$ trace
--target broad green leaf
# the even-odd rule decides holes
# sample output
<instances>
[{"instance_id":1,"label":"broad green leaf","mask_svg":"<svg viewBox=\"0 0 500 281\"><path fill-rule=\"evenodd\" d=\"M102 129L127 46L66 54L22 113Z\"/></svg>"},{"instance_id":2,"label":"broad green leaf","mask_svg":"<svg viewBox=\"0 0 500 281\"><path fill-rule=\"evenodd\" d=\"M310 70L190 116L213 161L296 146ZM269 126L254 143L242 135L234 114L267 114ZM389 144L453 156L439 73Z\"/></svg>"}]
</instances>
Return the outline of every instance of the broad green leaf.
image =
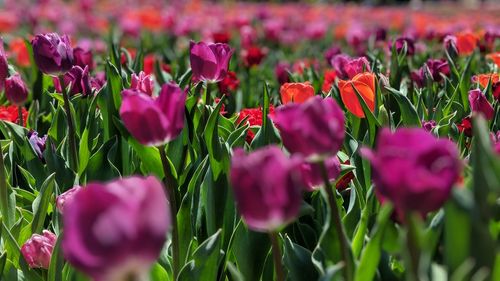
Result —
<instances>
[{"instance_id":1,"label":"broad green leaf","mask_svg":"<svg viewBox=\"0 0 500 281\"><path fill-rule=\"evenodd\" d=\"M33 210L34 216L32 224L32 233L41 233L47 213L48 208L53 194L55 182L55 172L46 179L41 188L39 194L33 203Z\"/></svg>"},{"instance_id":2,"label":"broad green leaf","mask_svg":"<svg viewBox=\"0 0 500 281\"><path fill-rule=\"evenodd\" d=\"M221 257L221 230L219 230L200 245L198 247L192 254L191 261L182 268L179 274L178 281L190 280L208 281L217 280L217 276L219 269L219 265Z\"/></svg>"}]
</instances>

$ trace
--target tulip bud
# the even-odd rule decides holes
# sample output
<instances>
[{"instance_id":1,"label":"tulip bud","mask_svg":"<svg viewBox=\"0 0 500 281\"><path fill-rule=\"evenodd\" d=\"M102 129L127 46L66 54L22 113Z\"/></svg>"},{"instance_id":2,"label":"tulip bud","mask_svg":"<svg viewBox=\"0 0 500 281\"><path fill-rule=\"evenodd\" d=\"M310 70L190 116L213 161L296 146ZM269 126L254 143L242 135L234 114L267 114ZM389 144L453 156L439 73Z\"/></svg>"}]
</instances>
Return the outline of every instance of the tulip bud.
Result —
<instances>
[{"instance_id":1,"label":"tulip bud","mask_svg":"<svg viewBox=\"0 0 500 281\"><path fill-rule=\"evenodd\" d=\"M5 94L8 100L13 104L18 106L22 106L27 99L28 97L28 92L27 88L20 75L19 74L15 74L5 80Z\"/></svg>"},{"instance_id":2,"label":"tulip bud","mask_svg":"<svg viewBox=\"0 0 500 281\"><path fill-rule=\"evenodd\" d=\"M44 73L50 75L57 76L65 73L71 69L74 61L72 48L67 34L61 37L55 33L49 33L47 34L40 34L35 36L31 43L33 48L33 53L35 61L39 69Z\"/></svg>"},{"instance_id":3,"label":"tulip bud","mask_svg":"<svg viewBox=\"0 0 500 281\"><path fill-rule=\"evenodd\" d=\"M478 112L484 115L485 119L492 120L494 117L495 112L492 106L480 89L477 89L469 91L469 95L468 97L471 109L474 112Z\"/></svg>"},{"instance_id":4,"label":"tulip bud","mask_svg":"<svg viewBox=\"0 0 500 281\"><path fill-rule=\"evenodd\" d=\"M175 84L169 83L163 85L158 98L155 99L137 90L124 90L122 93L123 98L120 110L120 115L126 128L134 138L138 140L141 144L151 146L156 146L164 144L177 137L183 129L184 123L184 106L186 98L186 92L182 90Z\"/></svg>"},{"instance_id":5,"label":"tulip bud","mask_svg":"<svg viewBox=\"0 0 500 281\"><path fill-rule=\"evenodd\" d=\"M213 83L223 80L227 73L229 62L233 52L229 45L221 43L209 44L202 42L196 43L192 41L190 43L190 60L192 72L192 81L197 82L204 81Z\"/></svg>"},{"instance_id":6,"label":"tulip bud","mask_svg":"<svg viewBox=\"0 0 500 281\"><path fill-rule=\"evenodd\" d=\"M95 280L134 280L148 272L149 268L158 258L165 243L171 220L167 198L162 183L153 176L145 177L135 176L116 180L106 183L93 182L79 190L70 201L66 202L63 218L64 222L64 234L62 244L62 249L65 257L73 266L87 274Z\"/></svg>"},{"instance_id":7,"label":"tulip bud","mask_svg":"<svg viewBox=\"0 0 500 281\"><path fill-rule=\"evenodd\" d=\"M81 188L79 185L75 186L63 193L56 197L56 207L61 214L65 213L64 212L64 207L68 204L69 204L76 194Z\"/></svg>"},{"instance_id":8,"label":"tulip bud","mask_svg":"<svg viewBox=\"0 0 500 281\"><path fill-rule=\"evenodd\" d=\"M33 234L30 239L25 242L21 248L21 252L24 258L28 264L30 268L41 268L48 269L49 267L53 249L57 239L56 235L51 232L47 230L43 230L42 235L37 234Z\"/></svg>"},{"instance_id":9,"label":"tulip bud","mask_svg":"<svg viewBox=\"0 0 500 281\"><path fill-rule=\"evenodd\" d=\"M150 96L154 95L153 94L154 86L154 82L151 76L146 74L145 72L141 71L137 76L134 72L131 77L131 82L130 89L133 89L138 90Z\"/></svg>"},{"instance_id":10,"label":"tulip bud","mask_svg":"<svg viewBox=\"0 0 500 281\"><path fill-rule=\"evenodd\" d=\"M292 103L277 109L273 120L280 132L285 147L292 153L298 153L305 157L323 155L335 155L339 150L343 142L345 134L344 115L338 104L331 98L322 99L321 97L317 96L311 98L302 104Z\"/></svg>"},{"instance_id":11,"label":"tulip bud","mask_svg":"<svg viewBox=\"0 0 500 281\"><path fill-rule=\"evenodd\" d=\"M389 115L384 105L382 104L379 108L379 114L378 118L380 123L384 126L389 126L390 124L390 120Z\"/></svg>"},{"instance_id":12,"label":"tulip bud","mask_svg":"<svg viewBox=\"0 0 500 281\"><path fill-rule=\"evenodd\" d=\"M361 148L361 155L370 161L373 169L373 178L377 195L381 201L390 200L394 206L397 212L405 213L409 211L416 211L423 215L439 209L449 197L451 190L460 175L461 163L456 145L448 139L437 139L430 133L420 128L402 128L393 133L388 129L384 129L379 133L376 150L372 150L365 148Z\"/></svg>"},{"instance_id":13,"label":"tulip bud","mask_svg":"<svg viewBox=\"0 0 500 281\"><path fill-rule=\"evenodd\" d=\"M71 85L69 92L71 95L82 94L82 96L89 96L92 92L91 88L89 75L87 66L83 69L79 66L73 66L70 71L67 72L63 77L64 83L64 87ZM55 76L53 79L54 86L58 92L63 92L60 84L60 80Z\"/></svg>"},{"instance_id":14,"label":"tulip bud","mask_svg":"<svg viewBox=\"0 0 500 281\"><path fill-rule=\"evenodd\" d=\"M233 188L237 207L244 221L251 230L258 231L275 231L292 221L297 217L301 204L303 187L299 168L300 162L298 159L288 159L284 154L277 146L272 145L254 151L247 155L242 149L235 150L232 160L230 175L231 184Z\"/></svg>"}]
</instances>

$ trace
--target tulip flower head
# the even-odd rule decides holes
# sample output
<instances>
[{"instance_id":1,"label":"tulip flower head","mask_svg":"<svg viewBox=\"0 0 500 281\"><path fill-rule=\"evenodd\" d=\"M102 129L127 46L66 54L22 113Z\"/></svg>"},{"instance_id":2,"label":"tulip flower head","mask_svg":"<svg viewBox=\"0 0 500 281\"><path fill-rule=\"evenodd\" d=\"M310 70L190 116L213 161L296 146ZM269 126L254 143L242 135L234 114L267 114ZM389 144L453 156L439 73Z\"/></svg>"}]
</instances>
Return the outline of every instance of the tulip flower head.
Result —
<instances>
[{"instance_id":1,"label":"tulip flower head","mask_svg":"<svg viewBox=\"0 0 500 281\"><path fill-rule=\"evenodd\" d=\"M65 73L71 69L74 63L73 50L70 43L68 35L59 36L57 33L48 33L46 34L40 34L35 36L31 43L32 45L34 58L38 67L43 73L54 76L57 76Z\"/></svg>"},{"instance_id":2,"label":"tulip flower head","mask_svg":"<svg viewBox=\"0 0 500 281\"><path fill-rule=\"evenodd\" d=\"M190 60L192 72L192 78L194 82L198 82L203 81L211 83L219 82L226 76L230 59L232 55L233 51L227 44L219 43L209 44L202 42L196 43L192 41L190 43Z\"/></svg>"},{"instance_id":3,"label":"tulip flower head","mask_svg":"<svg viewBox=\"0 0 500 281\"><path fill-rule=\"evenodd\" d=\"M300 160L297 158L289 159L284 154L277 146L272 145L252 152L247 154L241 149L236 150L232 159L230 174L230 179L234 192L237 207L244 221L251 230L264 232L277 230L294 220L297 216L301 205L303 189L300 170Z\"/></svg>"},{"instance_id":4,"label":"tulip flower head","mask_svg":"<svg viewBox=\"0 0 500 281\"><path fill-rule=\"evenodd\" d=\"M319 189L324 182L323 177L321 171L322 167L320 165L322 164L312 163L305 161L307 162L303 162L300 168L301 169L302 177L305 183L306 191L313 191ZM328 158L324 161L328 174L329 179L332 180L336 179L339 175L341 170L340 163L336 155Z\"/></svg>"},{"instance_id":5,"label":"tulip flower head","mask_svg":"<svg viewBox=\"0 0 500 281\"><path fill-rule=\"evenodd\" d=\"M448 139L438 139L422 128L401 128L393 133L388 129L382 129L378 137L376 149L372 150L362 147L361 154L371 162L376 193L381 201L388 200L394 205L397 212L405 213L411 211L415 211L423 215L440 208L448 198L452 188L459 177L461 169L461 163L456 145Z\"/></svg>"},{"instance_id":6,"label":"tulip flower head","mask_svg":"<svg viewBox=\"0 0 500 281\"><path fill-rule=\"evenodd\" d=\"M136 280L149 272L149 268L158 258L166 240L167 234L170 228L171 217L167 199L162 183L153 176L145 177L134 176L105 183L90 183L74 194L73 199L65 203L63 218L64 222L64 232L62 247L65 258L75 267L96 280Z\"/></svg>"},{"instance_id":7,"label":"tulip flower head","mask_svg":"<svg viewBox=\"0 0 500 281\"><path fill-rule=\"evenodd\" d=\"M5 94L8 100L13 104L18 106L22 106L24 104L28 97L28 90L20 75L19 74L15 74L5 80Z\"/></svg>"},{"instance_id":8,"label":"tulip flower head","mask_svg":"<svg viewBox=\"0 0 500 281\"><path fill-rule=\"evenodd\" d=\"M284 145L289 152L299 154L304 157L327 156L335 155L339 150L344 140L345 132L344 115L338 104L331 98L324 99L319 96L315 96L301 104L293 103L277 108L273 120L279 130Z\"/></svg>"},{"instance_id":9,"label":"tulip flower head","mask_svg":"<svg viewBox=\"0 0 500 281\"><path fill-rule=\"evenodd\" d=\"M154 95L153 94L154 86L154 81L151 76L152 75L147 75L145 72L141 71L137 76L134 72L131 76L131 82L130 89L133 89L138 90L150 96Z\"/></svg>"},{"instance_id":10,"label":"tulip flower head","mask_svg":"<svg viewBox=\"0 0 500 281\"><path fill-rule=\"evenodd\" d=\"M141 144L149 146L158 146L166 143L176 138L180 133L184 126L184 106L186 98L186 92L180 89L176 84L171 83L167 83L162 86L159 96L156 98L151 97L137 90L126 90L122 91L123 98L120 110L120 116L125 126L134 138L138 140Z\"/></svg>"},{"instance_id":11,"label":"tulip flower head","mask_svg":"<svg viewBox=\"0 0 500 281\"><path fill-rule=\"evenodd\" d=\"M484 115L485 119L492 120L494 117L495 112L492 106L480 89L477 89L469 91L469 95L468 97L471 109L474 112L478 112Z\"/></svg>"},{"instance_id":12,"label":"tulip flower head","mask_svg":"<svg viewBox=\"0 0 500 281\"><path fill-rule=\"evenodd\" d=\"M5 53L3 44L3 40L4 39L0 38L0 90L1 92L4 88L4 84L6 79L8 75L8 66L7 57Z\"/></svg>"},{"instance_id":13,"label":"tulip flower head","mask_svg":"<svg viewBox=\"0 0 500 281\"><path fill-rule=\"evenodd\" d=\"M357 93L361 96L372 113L375 109L375 83L376 79L374 73L364 72L366 73L361 73L355 76L350 80L346 81L342 80L339 80L338 87L340 91L340 95L343 102L345 106L351 113L360 118L364 118L365 116L363 109L358 98Z\"/></svg>"},{"instance_id":14,"label":"tulip flower head","mask_svg":"<svg viewBox=\"0 0 500 281\"><path fill-rule=\"evenodd\" d=\"M80 94L85 97L86 97L92 94L88 65L83 69L79 66L74 65L63 77L64 85L62 86L66 87L70 86L69 92L71 96L72 95ZM56 77L53 77L53 81L55 89L60 93L62 92L62 88L60 84L60 80Z\"/></svg>"},{"instance_id":15,"label":"tulip flower head","mask_svg":"<svg viewBox=\"0 0 500 281\"><path fill-rule=\"evenodd\" d=\"M47 230L43 230L42 235L38 234L33 234L30 239L25 242L21 248L21 252L24 258L28 264L30 268L41 268L48 269L49 267L53 249L57 239L56 235L51 232Z\"/></svg>"},{"instance_id":16,"label":"tulip flower head","mask_svg":"<svg viewBox=\"0 0 500 281\"><path fill-rule=\"evenodd\" d=\"M308 82L303 83L287 83L283 84L280 88L280 93L283 105L294 102L297 103L303 103L307 100L315 95L313 86Z\"/></svg>"}]
</instances>

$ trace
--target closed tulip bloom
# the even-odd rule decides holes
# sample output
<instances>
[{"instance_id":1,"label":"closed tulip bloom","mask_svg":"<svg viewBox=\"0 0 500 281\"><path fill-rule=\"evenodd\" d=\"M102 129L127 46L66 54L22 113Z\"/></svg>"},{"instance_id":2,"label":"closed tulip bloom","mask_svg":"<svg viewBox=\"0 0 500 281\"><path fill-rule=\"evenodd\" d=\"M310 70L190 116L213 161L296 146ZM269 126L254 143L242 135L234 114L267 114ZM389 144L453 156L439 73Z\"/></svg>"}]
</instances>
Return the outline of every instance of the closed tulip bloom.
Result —
<instances>
[{"instance_id":1,"label":"closed tulip bloom","mask_svg":"<svg viewBox=\"0 0 500 281\"><path fill-rule=\"evenodd\" d=\"M406 55L411 56L413 56L415 52L415 44L413 39L406 37L400 37L394 41L393 45L395 48L397 53L401 53L406 43Z\"/></svg>"},{"instance_id":2,"label":"closed tulip bloom","mask_svg":"<svg viewBox=\"0 0 500 281\"><path fill-rule=\"evenodd\" d=\"M149 268L158 258L166 240L171 221L169 205L163 186L159 180L152 176L146 177L133 176L105 183L93 182L80 189L66 205L64 209L64 232L62 247L65 258L75 267L96 280L138 280L148 274Z\"/></svg>"},{"instance_id":3,"label":"closed tulip bloom","mask_svg":"<svg viewBox=\"0 0 500 281\"><path fill-rule=\"evenodd\" d=\"M76 186L75 186L63 193L56 197L56 207L58 211L62 214L64 213L64 209L67 204L73 200L73 199L76 194L81 188L82 187L78 185Z\"/></svg>"},{"instance_id":4,"label":"closed tulip bloom","mask_svg":"<svg viewBox=\"0 0 500 281\"><path fill-rule=\"evenodd\" d=\"M8 64L6 55L4 49L3 43L3 39L1 37L0 40L0 90L1 92L4 88L4 84L6 79L8 75Z\"/></svg>"},{"instance_id":5,"label":"closed tulip bloom","mask_svg":"<svg viewBox=\"0 0 500 281\"><path fill-rule=\"evenodd\" d=\"M343 102L345 106L351 113L360 118L364 118L365 116L364 112L357 95L356 90L361 96L371 112L375 111L375 81L376 79L374 73L365 72L355 76L350 80L346 81L342 80L339 80L338 87L340 91L340 95Z\"/></svg>"},{"instance_id":6,"label":"closed tulip bloom","mask_svg":"<svg viewBox=\"0 0 500 281\"><path fill-rule=\"evenodd\" d=\"M460 55L470 55L477 48L479 40L477 36L472 33L466 32L464 33L460 33L456 35L456 44L459 56Z\"/></svg>"},{"instance_id":7,"label":"closed tulip bloom","mask_svg":"<svg viewBox=\"0 0 500 281\"><path fill-rule=\"evenodd\" d=\"M122 93L123 98L120 113L121 118L125 126L134 138L138 140L141 144L151 146L156 146L164 144L177 137L183 129L184 123L184 108L186 97L186 92L180 89L176 84L171 83L167 83L162 86L159 96L155 99L137 90L124 90Z\"/></svg>"},{"instance_id":8,"label":"closed tulip bloom","mask_svg":"<svg viewBox=\"0 0 500 281\"><path fill-rule=\"evenodd\" d=\"M55 33L49 33L45 34L40 34L35 36L31 43L32 44L34 59L39 69L44 73L50 75L57 76L65 73L72 68L74 62L73 51L68 36L64 34L62 37Z\"/></svg>"},{"instance_id":9,"label":"closed tulip bloom","mask_svg":"<svg viewBox=\"0 0 500 281\"><path fill-rule=\"evenodd\" d=\"M351 79L358 74L365 72L369 72L371 71L369 63L366 57L350 58L349 56L341 54L342 55L337 55L333 57L331 63L337 74L341 79Z\"/></svg>"},{"instance_id":10,"label":"closed tulip bloom","mask_svg":"<svg viewBox=\"0 0 500 281\"><path fill-rule=\"evenodd\" d=\"M471 109L474 112L478 112L484 115L485 119L492 120L494 117L495 112L492 106L483 93L478 89L476 89L474 90L469 91L469 95L468 97Z\"/></svg>"},{"instance_id":11,"label":"closed tulip bloom","mask_svg":"<svg viewBox=\"0 0 500 281\"><path fill-rule=\"evenodd\" d=\"M297 217L300 207L302 199L302 188L301 174L299 169L300 161L298 159L288 159L280 149L274 144L247 154L241 149L236 150L232 159L230 174L230 179L234 192L237 207L244 221L251 230L264 232L277 230L282 227L291 222Z\"/></svg>"},{"instance_id":12,"label":"closed tulip bloom","mask_svg":"<svg viewBox=\"0 0 500 281\"><path fill-rule=\"evenodd\" d=\"M19 74L15 74L5 80L5 94L7 98L11 103L15 105L20 106L24 104L28 97L28 90L20 75Z\"/></svg>"},{"instance_id":13,"label":"closed tulip bloom","mask_svg":"<svg viewBox=\"0 0 500 281\"><path fill-rule=\"evenodd\" d=\"M91 51L80 47L73 48L74 65L80 66L83 69L87 66L90 72L94 68L93 55Z\"/></svg>"},{"instance_id":14,"label":"closed tulip bloom","mask_svg":"<svg viewBox=\"0 0 500 281\"><path fill-rule=\"evenodd\" d=\"M43 159L43 154L45 150L46 146L47 135L42 136L44 137L39 137L38 132L34 131L30 131L28 134L29 143L35 152L39 159Z\"/></svg>"},{"instance_id":15,"label":"closed tulip bloom","mask_svg":"<svg viewBox=\"0 0 500 281\"><path fill-rule=\"evenodd\" d=\"M320 166L321 164L307 162L303 162L300 167L302 175L305 185L306 191L313 191L319 189L324 182L323 177L321 171L322 167ZM325 164L328 174L329 179L332 180L336 179L339 175L341 170L340 163L336 155L325 160Z\"/></svg>"},{"instance_id":16,"label":"closed tulip bloom","mask_svg":"<svg viewBox=\"0 0 500 281\"><path fill-rule=\"evenodd\" d=\"M141 71L138 76L134 73L132 74L131 79L131 83L130 88L133 89L138 90L150 96L154 95L153 94L154 86L154 82L151 76L152 75L147 75L145 72Z\"/></svg>"},{"instance_id":17,"label":"closed tulip bloom","mask_svg":"<svg viewBox=\"0 0 500 281\"><path fill-rule=\"evenodd\" d=\"M389 200L394 205L397 212L405 213L411 211L415 211L423 215L440 208L448 198L452 188L459 177L462 166L456 146L452 141L445 139L438 139L428 132L421 128L402 128L393 133L388 129L382 129L378 137L376 149L372 150L362 147L361 154L371 162L373 172L372 176L375 186L377 195L381 201Z\"/></svg>"},{"instance_id":18,"label":"closed tulip bloom","mask_svg":"<svg viewBox=\"0 0 500 281\"><path fill-rule=\"evenodd\" d=\"M273 120L280 132L284 146L292 153L298 153L305 157L321 155L335 155L339 150L344 140L345 132L344 115L338 104L331 98L324 99L318 96L311 98L302 104L293 103L281 107L276 110Z\"/></svg>"},{"instance_id":19,"label":"closed tulip bloom","mask_svg":"<svg viewBox=\"0 0 500 281\"><path fill-rule=\"evenodd\" d=\"M92 93L88 68L86 65L83 69L79 66L73 66L63 77L64 83L63 87L67 87L71 85L71 87L69 90L70 95L82 94L82 96L88 96ZM56 91L62 92L62 90L59 79L54 76L53 81Z\"/></svg>"},{"instance_id":20,"label":"closed tulip bloom","mask_svg":"<svg viewBox=\"0 0 500 281\"><path fill-rule=\"evenodd\" d=\"M287 83L283 84L280 88L280 92L281 98L283 104L293 103L303 103L307 100L315 95L314 89L308 81L304 83Z\"/></svg>"},{"instance_id":21,"label":"closed tulip bloom","mask_svg":"<svg viewBox=\"0 0 500 281\"><path fill-rule=\"evenodd\" d=\"M49 267L53 249L57 239L56 235L51 232L47 230L43 230L42 235L38 234L33 234L30 239L25 242L21 248L21 252L24 258L28 264L30 268L41 268L48 269Z\"/></svg>"},{"instance_id":22,"label":"closed tulip bloom","mask_svg":"<svg viewBox=\"0 0 500 281\"><path fill-rule=\"evenodd\" d=\"M289 63L285 62L278 62L276 65L274 70L275 74L276 77L280 85L281 85L290 81L289 74L290 70L290 66Z\"/></svg>"},{"instance_id":23,"label":"closed tulip bloom","mask_svg":"<svg viewBox=\"0 0 500 281\"><path fill-rule=\"evenodd\" d=\"M229 45L221 43L209 44L202 42L196 43L192 41L190 43L190 61L192 72L192 78L194 82L206 81L207 82L213 83L223 80L227 73L229 62L233 52Z\"/></svg>"}]
</instances>

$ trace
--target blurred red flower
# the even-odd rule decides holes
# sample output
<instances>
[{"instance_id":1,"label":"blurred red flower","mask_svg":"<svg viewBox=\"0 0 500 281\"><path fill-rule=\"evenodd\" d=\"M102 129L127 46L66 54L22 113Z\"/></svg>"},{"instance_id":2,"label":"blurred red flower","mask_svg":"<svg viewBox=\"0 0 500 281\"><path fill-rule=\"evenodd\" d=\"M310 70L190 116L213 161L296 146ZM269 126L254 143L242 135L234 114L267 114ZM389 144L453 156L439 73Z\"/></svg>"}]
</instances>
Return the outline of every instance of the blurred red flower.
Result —
<instances>
[{"instance_id":1,"label":"blurred red flower","mask_svg":"<svg viewBox=\"0 0 500 281\"><path fill-rule=\"evenodd\" d=\"M0 120L3 120L8 121L14 123L18 123L19 116L18 113L18 107L14 105L9 105L11 106L0 106ZM28 111L23 107L22 108L23 127L24 126L26 126L26 123L28 115Z\"/></svg>"}]
</instances>

